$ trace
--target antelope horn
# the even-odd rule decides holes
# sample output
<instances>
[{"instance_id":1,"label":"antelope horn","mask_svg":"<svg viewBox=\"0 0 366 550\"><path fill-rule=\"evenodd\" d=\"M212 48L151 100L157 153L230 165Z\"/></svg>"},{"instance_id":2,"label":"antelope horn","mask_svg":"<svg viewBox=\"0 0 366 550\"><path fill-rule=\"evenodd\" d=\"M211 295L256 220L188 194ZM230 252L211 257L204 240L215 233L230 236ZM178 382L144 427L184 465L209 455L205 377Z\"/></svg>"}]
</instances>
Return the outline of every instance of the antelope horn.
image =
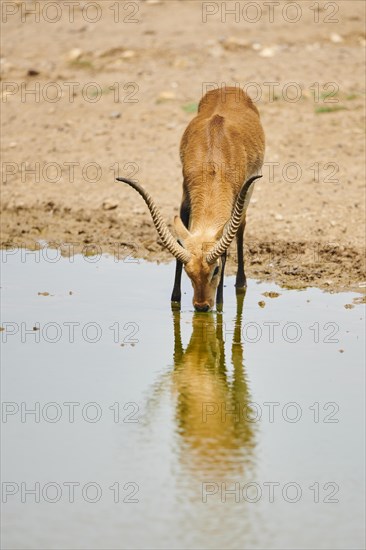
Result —
<instances>
[{"instance_id":1,"label":"antelope horn","mask_svg":"<svg viewBox=\"0 0 366 550\"><path fill-rule=\"evenodd\" d=\"M136 190L142 197L150 210L153 222L160 237L165 247L179 260L184 264L188 263L191 257L190 253L177 243L170 231L166 223L163 219L151 196L145 190L145 189L136 182L125 178L118 177L117 180L126 183Z\"/></svg>"},{"instance_id":2,"label":"antelope horn","mask_svg":"<svg viewBox=\"0 0 366 550\"><path fill-rule=\"evenodd\" d=\"M231 217L222 236L211 252L206 257L206 261L210 264L214 263L229 247L238 230L240 224L242 220L242 214L244 210L248 205L246 199L248 190L255 180L263 176L259 175L251 178L243 185L237 197L234 209Z\"/></svg>"}]
</instances>

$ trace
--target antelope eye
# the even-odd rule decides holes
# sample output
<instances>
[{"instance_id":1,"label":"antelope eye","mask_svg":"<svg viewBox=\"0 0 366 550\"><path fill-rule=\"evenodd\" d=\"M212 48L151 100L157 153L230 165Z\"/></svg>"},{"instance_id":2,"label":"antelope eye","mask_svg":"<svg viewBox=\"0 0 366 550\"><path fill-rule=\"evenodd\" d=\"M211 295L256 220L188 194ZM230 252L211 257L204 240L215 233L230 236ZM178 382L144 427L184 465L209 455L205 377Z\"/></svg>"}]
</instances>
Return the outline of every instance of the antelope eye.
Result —
<instances>
[{"instance_id":1,"label":"antelope eye","mask_svg":"<svg viewBox=\"0 0 366 550\"><path fill-rule=\"evenodd\" d=\"M213 277L217 276L219 272L219 266L216 266L213 273Z\"/></svg>"}]
</instances>

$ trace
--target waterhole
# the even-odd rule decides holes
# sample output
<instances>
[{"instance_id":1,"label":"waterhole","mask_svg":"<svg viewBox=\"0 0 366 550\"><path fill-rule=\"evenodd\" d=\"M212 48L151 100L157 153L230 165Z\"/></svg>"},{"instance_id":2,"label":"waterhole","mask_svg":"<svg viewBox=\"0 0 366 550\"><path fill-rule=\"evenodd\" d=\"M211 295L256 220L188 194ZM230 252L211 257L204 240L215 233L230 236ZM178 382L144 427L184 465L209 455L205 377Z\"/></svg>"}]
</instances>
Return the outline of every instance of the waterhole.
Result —
<instances>
[{"instance_id":1,"label":"waterhole","mask_svg":"<svg viewBox=\"0 0 366 550\"><path fill-rule=\"evenodd\" d=\"M169 302L175 266L136 262L116 262L111 256L99 258L76 256L51 262L30 252L26 256L4 253L2 292L2 482L3 546L10 549L165 549L226 548L280 549L363 548L364 427L364 344L365 310L359 295L348 293L331 294L313 288L300 292L250 280L246 294L236 297L233 277L226 277L223 313L198 314L193 312L191 283L184 277L181 311L172 311Z\"/></svg>"}]
</instances>

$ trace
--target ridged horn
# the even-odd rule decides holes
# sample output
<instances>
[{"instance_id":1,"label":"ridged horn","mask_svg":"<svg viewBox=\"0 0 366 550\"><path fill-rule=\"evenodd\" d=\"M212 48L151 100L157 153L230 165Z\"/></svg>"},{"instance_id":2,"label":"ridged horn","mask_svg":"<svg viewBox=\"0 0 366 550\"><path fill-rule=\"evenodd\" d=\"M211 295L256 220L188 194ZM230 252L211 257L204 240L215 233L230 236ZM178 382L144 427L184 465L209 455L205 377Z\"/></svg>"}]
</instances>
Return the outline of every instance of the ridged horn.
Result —
<instances>
[{"instance_id":1,"label":"ridged horn","mask_svg":"<svg viewBox=\"0 0 366 550\"><path fill-rule=\"evenodd\" d=\"M153 222L160 237L165 247L179 260L184 264L188 263L191 257L190 253L177 243L176 239L174 238L167 225L160 213L152 198L143 187L136 182L125 178L117 177L117 181L126 183L136 190L141 195L148 207L152 217Z\"/></svg>"},{"instance_id":2,"label":"ridged horn","mask_svg":"<svg viewBox=\"0 0 366 550\"><path fill-rule=\"evenodd\" d=\"M231 217L222 236L211 252L206 257L207 262L210 264L214 263L229 247L238 230L242 217L243 210L247 206L246 201L247 192L255 180L263 176L259 175L251 178L243 185L237 197L234 209Z\"/></svg>"}]
</instances>

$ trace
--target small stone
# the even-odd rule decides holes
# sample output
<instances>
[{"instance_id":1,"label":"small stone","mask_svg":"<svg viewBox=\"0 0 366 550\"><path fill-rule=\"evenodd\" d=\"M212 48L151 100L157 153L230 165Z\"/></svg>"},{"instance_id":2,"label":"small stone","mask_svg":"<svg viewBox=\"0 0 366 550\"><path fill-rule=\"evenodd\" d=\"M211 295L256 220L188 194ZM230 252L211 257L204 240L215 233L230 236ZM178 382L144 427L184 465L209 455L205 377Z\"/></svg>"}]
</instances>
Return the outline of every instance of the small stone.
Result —
<instances>
[{"instance_id":1,"label":"small stone","mask_svg":"<svg viewBox=\"0 0 366 550\"><path fill-rule=\"evenodd\" d=\"M268 292L264 292L262 295L266 297L272 298L276 298L280 296L280 293L279 293L272 291L266 291Z\"/></svg>"},{"instance_id":2,"label":"small stone","mask_svg":"<svg viewBox=\"0 0 366 550\"><path fill-rule=\"evenodd\" d=\"M13 69L14 67L14 65L6 60L7 59L3 58L1 60L0 58L0 63L2 72L7 71L9 71Z\"/></svg>"},{"instance_id":3,"label":"small stone","mask_svg":"<svg viewBox=\"0 0 366 550\"><path fill-rule=\"evenodd\" d=\"M41 296L49 296L49 292L38 292L38 295Z\"/></svg>"},{"instance_id":4,"label":"small stone","mask_svg":"<svg viewBox=\"0 0 366 550\"><path fill-rule=\"evenodd\" d=\"M110 114L110 118L113 119L117 119L121 117L121 113L119 112L113 112Z\"/></svg>"},{"instance_id":5,"label":"small stone","mask_svg":"<svg viewBox=\"0 0 366 550\"><path fill-rule=\"evenodd\" d=\"M274 56L275 54L275 50L272 48L265 48L259 52L259 56L266 58L270 58Z\"/></svg>"},{"instance_id":6,"label":"small stone","mask_svg":"<svg viewBox=\"0 0 366 550\"><path fill-rule=\"evenodd\" d=\"M106 210L113 210L117 208L119 204L120 203L116 200L110 199L106 199L102 204L103 209Z\"/></svg>"},{"instance_id":7,"label":"small stone","mask_svg":"<svg viewBox=\"0 0 366 550\"><path fill-rule=\"evenodd\" d=\"M73 49L69 51L68 56L69 61L75 61L79 59L83 53L81 49L77 48L73 48Z\"/></svg>"},{"instance_id":8,"label":"small stone","mask_svg":"<svg viewBox=\"0 0 366 550\"><path fill-rule=\"evenodd\" d=\"M281 214L276 214L275 216L275 220L278 221L283 221L284 218L283 217Z\"/></svg>"},{"instance_id":9,"label":"small stone","mask_svg":"<svg viewBox=\"0 0 366 550\"><path fill-rule=\"evenodd\" d=\"M345 309L353 309L355 306L352 304L346 304L344 305Z\"/></svg>"},{"instance_id":10,"label":"small stone","mask_svg":"<svg viewBox=\"0 0 366 550\"><path fill-rule=\"evenodd\" d=\"M258 304L261 308L264 308L266 304L264 301L259 301Z\"/></svg>"},{"instance_id":11,"label":"small stone","mask_svg":"<svg viewBox=\"0 0 366 550\"><path fill-rule=\"evenodd\" d=\"M38 76L40 74L39 71L38 71L34 69L29 69L27 73L28 76Z\"/></svg>"},{"instance_id":12,"label":"small stone","mask_svg":"<svg viewBox=\"0 0 366 550\"><path fill-rule=\"evenodd\" d=\"M252 49L255 51L260 51L262 47L260 43L253 43L252 45Z\"/></svg>"},{"instance_id":13,"label":"small stone","mask_svg":"<svg viewBox=\"0 0 366 550\"><path fill-rule=\"evenodd\" d=\"M250 47L250 43L249 41L242 38L230 37L226 38L228 39L222 41L222 44L225 49L231 51L235 51L239 49L245 49Z\"/></svg>"},{"instance_id":14,"label":"small stone","mask_svg":"<svg viewBox=\"0 0 366 550\"><path fill-rule=\"evenodd\" d=\"M121 55L121 57L125 59L129 59L134 57L136 56L136 52L133 50L125 50Z\"/></svg>"},{"instance_id":15,"label":"small stone","mask_svg":"<svg viewBox=\"0 0 366 550\"><path fill-rule=\"evenodd\" d=\"M339 349L339 351L340 353L344 353L344 350L343 349Z\"/></svg>"},{"instance_id":16,"label":"small stone","mask_svg":"<svg viewBox=\"0 0 366 550\"><path fill-rule=\"evenodd\" d=\"M158 99L158 101L161 101L172 100L176 98L176 94L174 92L170 91L163 91L159 94Z\"/></svg>"},{"instance_id":17,"label":"small stone","mask_svg":"<svg viewBox=\"0 0 366 550\"><path fill-rule=\"evenodd\" d=\"M108 49L96 52L95 53L96 57L102 58L105 57L120 55L124 50L123 48L118 46L119 47L108 48Z\"/></svg>"},{"instance_id":18,"label":"small stone","mask_svg":"<svg viewBox=\"0 0 366 550\"><path fill-rule=\"evenodd\" d=\"M209 48L208 52L211 57L216 58L221 58L223 55L224 51L222 47L218 45L217 46L211 47Z\"/></svg>"},{"instance_id":19,"label":"small stone","mask_svg":"<svg viewBox=\"0 0 366 550\"><path fill-rule=\"evenodd\" d=\"M331 33L330 38L331 42L336 43L340 43L344 41L342 37L337 33Z\"/></svg>"},{"instance_id":20,"label":"small stone","mask_svg":"<svg viewBox=\"0 0 366 550\"><path fill-rule=\"evenodd\" d=\"M9 148L13 148L17 147L17 142L10 142L9 144Z\"/></svg>"}]
</instances>

